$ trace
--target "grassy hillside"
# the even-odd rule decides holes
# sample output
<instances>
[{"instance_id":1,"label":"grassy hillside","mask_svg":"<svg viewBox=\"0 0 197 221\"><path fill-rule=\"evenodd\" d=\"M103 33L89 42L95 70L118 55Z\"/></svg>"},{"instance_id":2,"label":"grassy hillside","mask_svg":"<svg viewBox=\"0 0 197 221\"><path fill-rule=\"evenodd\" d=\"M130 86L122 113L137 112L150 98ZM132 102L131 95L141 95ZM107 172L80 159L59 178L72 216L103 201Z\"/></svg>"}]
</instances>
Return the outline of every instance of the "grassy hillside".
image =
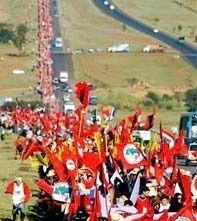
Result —
<instances>
[{"instance_id":1,"label":"grassy hillside","mask_svg":"<svg viewBox=\"0 0 197 221\"><path fill-rule=\"evenodd\" d=\"M164 0L166 1L160 0L157 1L153 0L129 0L131 1L125 0L114 0L113 2L119 7L129 14L143 21L148 24L152 25L154 27L174 34L178 36L182 35L186 37L187 40L194 43L195 35L197 35L197 25L195 21L197 20L197 0Z\"/></svg>"},{"instance_id":2,"label":"grassy hillside","mask_svg":"<svg viewBox=\"0 0 197 221\"><path fill-rule=\"evenodd\" d=\"M35 53L37 50L37 43L36 39L37 33L37 2L32 0L28 1L24 0L14 0L16 1L8 0L1 0L0 5L0 23L5 23L13 25L14 28L19 24L26 23L29 30L27 38L28 38L28 43L24 46L24 50L27 55L18 57L19 56L13 56L18 53L17 49L10 43L5 45L1 44L0 47L0 67L1 71L0 80L0 93L2 97L9 96L15 97L19 97L23 99L38 99L34 92L33 88L36 84L37 79L36 78L37 70L32 70L33 65L37 65L37 56ZM20 69L24 70L26 74L21 76L13 75L11 71L15 69Z\"/></svg>"}]
</instances>

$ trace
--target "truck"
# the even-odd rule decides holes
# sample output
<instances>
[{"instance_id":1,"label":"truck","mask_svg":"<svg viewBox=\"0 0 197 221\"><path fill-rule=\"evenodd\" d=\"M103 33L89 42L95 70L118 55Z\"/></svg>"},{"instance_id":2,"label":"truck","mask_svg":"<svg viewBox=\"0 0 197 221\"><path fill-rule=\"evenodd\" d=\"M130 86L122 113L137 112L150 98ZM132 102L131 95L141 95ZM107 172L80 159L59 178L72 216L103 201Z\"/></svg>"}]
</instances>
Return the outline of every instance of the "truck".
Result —
<instances>
[{"instance_id":1,"label":"truck","mask_svg":"<svg viewBox=\"0 0 197 221\"><path fill-rule=\"evenodd\" d=\"M163 53L164 51L164 47L161 45L148 45L144 47L142 51L145 53Z\"/></svg>"},{"instance_id":2,"label":"truck","mask_svg":"<svg viewBox=\"0 0 197 221\"><path fill-rule=\"evenodd\" d=\"M194 112L188 112L182 113L180 117L179 128L179 132L183 132L183 133L185 137L185 141L187 145L187 146L191 143L197 143L197 111L192 111Z\"/></svg>"},{"instance_id":3,"label":"truck","mask_svg":"<svg viewBox=\"0 0 197 221\"><path fill-rule=\"evenodd\" d=\"M68 82L68 73L63 71L61 71L59 75L59 81L60 83L64 83Z\"/></svg>"},{"instance_id":4,"label":"truck","mask_svg":"<svg viewBox=\"0 0 197 221\"><path fill-rule=\"evenodd\" d=\"M130 50L130 44L126 43L122 44L119 44L112 46L107 49L108 52L129 52Z\"/></svg>"}]
</instances>

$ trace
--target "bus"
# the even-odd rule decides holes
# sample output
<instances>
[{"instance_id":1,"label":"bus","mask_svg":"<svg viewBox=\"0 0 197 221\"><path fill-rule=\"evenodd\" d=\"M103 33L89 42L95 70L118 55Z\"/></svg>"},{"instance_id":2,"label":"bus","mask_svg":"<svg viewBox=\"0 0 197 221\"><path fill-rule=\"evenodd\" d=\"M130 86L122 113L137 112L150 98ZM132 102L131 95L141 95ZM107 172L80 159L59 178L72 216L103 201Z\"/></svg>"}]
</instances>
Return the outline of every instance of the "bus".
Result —
<instances>
[{"instance_id":1,"label":"bus","mask_svg":"<svg viewBox=\"0 0 197 221\"><path fill-rule=\"evenodd\" d=\"M190 143L197 142L197 111L193 112L182 113L180 118L179 131L180 132L182 131L184 133L186 144L189 145Z\"/></svg>"}]
</instances>

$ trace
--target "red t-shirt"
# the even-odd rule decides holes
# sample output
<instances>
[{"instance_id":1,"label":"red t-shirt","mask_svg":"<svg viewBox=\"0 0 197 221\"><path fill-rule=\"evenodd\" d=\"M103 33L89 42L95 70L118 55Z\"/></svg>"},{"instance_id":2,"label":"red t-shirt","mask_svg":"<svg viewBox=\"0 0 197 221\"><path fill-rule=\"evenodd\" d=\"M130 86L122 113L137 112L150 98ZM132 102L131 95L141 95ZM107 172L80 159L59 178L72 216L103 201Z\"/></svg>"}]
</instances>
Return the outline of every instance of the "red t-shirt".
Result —
<instances>
[{"instance_id":1,"label":"red t-shirt","mask_svg":"<svg viewBox=\"0 0 197 221\"><path fill-rule=\"evenodd\" d=\"M147 212L150 205L150 201L148 197L143 198L139 196L136 202L136 207L138 211L138 213L146 213Z\"/></svg>"}]
</instances>

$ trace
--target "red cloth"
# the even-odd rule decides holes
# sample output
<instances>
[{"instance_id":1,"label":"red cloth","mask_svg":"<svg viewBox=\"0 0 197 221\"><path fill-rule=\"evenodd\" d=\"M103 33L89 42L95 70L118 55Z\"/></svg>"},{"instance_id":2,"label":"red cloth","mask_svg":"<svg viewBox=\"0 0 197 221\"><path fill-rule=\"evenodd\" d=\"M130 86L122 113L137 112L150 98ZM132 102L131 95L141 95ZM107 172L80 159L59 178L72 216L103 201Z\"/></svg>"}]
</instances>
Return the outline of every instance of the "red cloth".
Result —
<instances>
[{"instance_id":1,"label":"red cloth","mask_svg":"<svg viewBox=\"0 0 197 221\"><path fill-rule=\"evenodd\" d=\"M41 179L37 181L35 181L35 183L38 187L40 189L44 191L49 194L52 194L53 192L53 187L48 184L45 180Z\"/></svg>"},{"instance_id":2,"label":"red cloth","mask_svg":"<svg viewBox=\"0 0 197 221\"><path fill-rule=\"evenodd\" d=\"M23 184L25 198L25 202L28 202L30 198L31 194L29 186L24 182L22 182ZM6 194L13 194L14 188L14 183L16 182L13 181L9 183L5 191Z\"/></svg>"},{"instance_id":3,"label":"red cloth","mask_svg":"<svg viewBox=\"0 0 197 221\"><path fill-rule=\"evenodd\" d=\"M84 108L86 108L88 106L89 102L89 87L87 82L81 82L83 81L79 82L75 85L76 90L75 91L75 92L77 96Z\"/></svg>"},{"instance_id":4,"label":"red cloth","mask_svg":"<svg viewBox=\"0 0 197 221\"><path fill-rule=\"evenodd\" d=\"M144 199L139 196L136 202L135 208L136 207L138 211L138 213L143 213L144 211L142 210L146 209L148 212L148 210L150 206L150 201L146 196Z\"/></svg>"}]
</instances>

